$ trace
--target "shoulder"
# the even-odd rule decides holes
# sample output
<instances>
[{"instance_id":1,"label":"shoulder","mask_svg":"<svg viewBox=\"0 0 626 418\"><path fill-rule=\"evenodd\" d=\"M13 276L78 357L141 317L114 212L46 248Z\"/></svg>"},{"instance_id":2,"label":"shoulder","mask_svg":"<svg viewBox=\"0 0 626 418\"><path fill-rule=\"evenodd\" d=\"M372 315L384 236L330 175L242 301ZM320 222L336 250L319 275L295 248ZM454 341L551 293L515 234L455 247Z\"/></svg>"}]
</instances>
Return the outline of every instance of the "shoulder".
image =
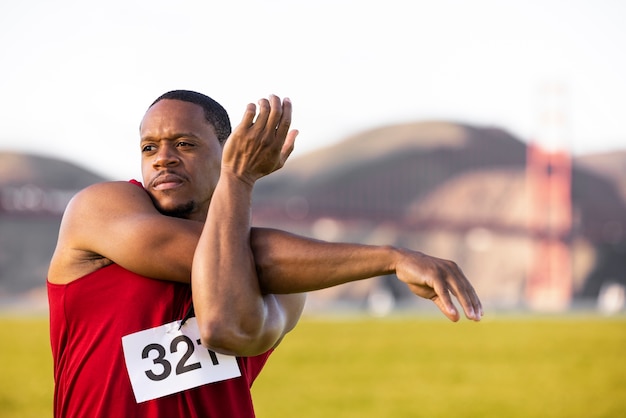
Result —
<instances>
[{"instance_id":1,"label":"shoulder","mask_svg":"<svg viewBox=\"0 0 626 418\"><path fill-rule=\"evenodd\" d=\"M149 194L137 183L126 182L122 181L97 183L87 187L78 192L71 200L66 209L64 216L72 216L73 210L80 209L98 209L98 205L103 205L107 207L116 206L124 206L135 201L140 202L150 202Z\"/></svg>"},{"instance_id":2,"label":"shoulder","mask_svg":"<svg viewBox=\"0 0 626 418\"><path fill-rule=\"evenodd\" d=\"M117 181L94 184L78 192L69 202L63 215L62 226L81 225L77 230L70 229L71 232L79 232L85 228L89 229L102 223L106 223L121 216L135 216L145 213L154 213L156 209L148 193L139 185L128 182Z\"/></svg>"},{"instance_id":3,"label":"shoulder","mask_svg":"<svg viewBox=\"0 0 626 418\"><path fill-rule=\"evenodd\" d=\"M142 188L129 182L115 181L94 184L80 191L71 199L66 208L62 218L60 234L68 234L73 237L85 236L85 234L91 235L100 228L114 221L135 216L139 214L156 210L147 192Z\"/></svg>"},{"instance_id":4,"label":"shoulder","mask_svg":"<svg viewBox=\"0 0 626 418\"><path fill-rule=\"evenodd\" d=\"M156 211L147 192L141 187L129 182L115 181L94 184L78 192L69 202L64 213L59 230L57 245L51 260L48 278L52 283L66 283L92 272L113 262L103 250L107 242L112 241L111 232L115 230L114 226L125 219L144 213Z\"/></svg>"}]
</instances>

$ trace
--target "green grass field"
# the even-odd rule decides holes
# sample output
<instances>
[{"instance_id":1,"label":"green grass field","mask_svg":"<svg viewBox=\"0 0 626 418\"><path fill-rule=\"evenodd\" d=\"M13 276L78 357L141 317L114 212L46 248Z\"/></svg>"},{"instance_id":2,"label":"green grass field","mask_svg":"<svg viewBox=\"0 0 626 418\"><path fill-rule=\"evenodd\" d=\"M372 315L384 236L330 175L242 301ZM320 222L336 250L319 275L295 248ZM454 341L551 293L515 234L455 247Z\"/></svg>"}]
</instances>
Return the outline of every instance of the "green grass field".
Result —
<instances>
[{"instance_id":1,"label":"green grass field","mask_svg":"<svg viewBox=\"0 0 626 418\"><path fill-rule=\"evenodd\" d=\"M380 320L366 317L304 318L274 354L253 388L258 418L306 417L553 417L622 417L626 412L626 317L516 317L502 316L476 323L465 321L455 324L433 317L422 318L394 317ZM2 363L0 378L0 417L51 417L52 377L46 318L24 319L3 316L0 320L0 356Z\"/></svg>"}]
</instances>

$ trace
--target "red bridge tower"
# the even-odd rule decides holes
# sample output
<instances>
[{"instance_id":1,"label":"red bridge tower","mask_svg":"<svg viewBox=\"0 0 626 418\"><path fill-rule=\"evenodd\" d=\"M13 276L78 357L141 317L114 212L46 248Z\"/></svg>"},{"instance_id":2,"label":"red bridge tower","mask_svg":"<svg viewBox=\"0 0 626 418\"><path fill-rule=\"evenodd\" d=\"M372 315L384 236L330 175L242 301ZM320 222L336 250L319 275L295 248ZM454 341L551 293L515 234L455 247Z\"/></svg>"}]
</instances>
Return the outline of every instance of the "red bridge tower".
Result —
<instances>
[{"instance_id":1,"label":"red bridge tower","mask_svg":"<svg viewBox=\"0 0 626 418\"><path fill-rule=\"evenodd\" d=\"M572 178L571 156L565 146L565 90L562 85L552 84L545 86L541 92L540 103L542 109L540 113L539 128L535 141L527 147L527 188L529 200L528 225L532 243L530 257L530 262L525 291L526 302L530 309L548 311L560 311L568 308L572 298L573 287L571 253L572 213L571 188Z\"/></svg>"}]
</instances>

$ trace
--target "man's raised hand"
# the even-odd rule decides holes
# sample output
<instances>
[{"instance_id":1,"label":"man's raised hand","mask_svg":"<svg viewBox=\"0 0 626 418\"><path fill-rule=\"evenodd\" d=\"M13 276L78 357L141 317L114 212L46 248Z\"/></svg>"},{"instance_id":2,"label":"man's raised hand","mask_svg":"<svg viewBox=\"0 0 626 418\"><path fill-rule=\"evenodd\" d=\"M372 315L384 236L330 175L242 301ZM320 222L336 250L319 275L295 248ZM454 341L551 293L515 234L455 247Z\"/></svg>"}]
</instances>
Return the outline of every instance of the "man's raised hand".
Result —
<instances>
[{"instance_id":1,"label":"man's raised hand","mask_svg":"<svg viewBox=\"0 0 626 418\"><path fill-rule=\"evenodd\" d=\"M258 115L257 108L254 104L248 104L240 124L234 129L225 146L222 161L222 169L229 170L241 179L251 184L260 178L277 170L283 166L293 150L294 144L298 131L289 129L291 124L292 106L291 102L287 97L281 102L280 98L271 94L268 99L261 99L258 103Z\"/></svg>"}]
</instances>

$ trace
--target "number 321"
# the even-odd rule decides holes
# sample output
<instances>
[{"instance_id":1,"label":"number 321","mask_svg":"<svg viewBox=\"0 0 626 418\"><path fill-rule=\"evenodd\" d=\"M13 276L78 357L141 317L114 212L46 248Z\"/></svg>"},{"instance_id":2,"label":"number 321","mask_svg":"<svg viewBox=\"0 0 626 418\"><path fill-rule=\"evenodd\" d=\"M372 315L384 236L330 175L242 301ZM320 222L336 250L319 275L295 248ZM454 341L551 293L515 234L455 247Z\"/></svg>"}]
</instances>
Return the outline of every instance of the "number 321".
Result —
<instances>
[{"instance_id":1,"label":"number 321","mask_svg":"<svg viewBox=\"0 0 626 418\"><path fill-rule=\"evenodd\" d=\"M172 371L172 364L165 358L167 354L166 349L161 344L151 343L144 347L142 354L142 359L147 359L151 351L157 351L157 357L153 359L153 363L159 365L164 369L159 375L152 370L146 370L145 373L148 378L154 381L160 381L169 377ZM184 335L179 335L172 340L169 348L171 353L176 353L180 344L186 345L186 351L176 365L175 374L178 375L198 369L202 367L200 362L187 364L187 362L195 350L194 342L188 337ZM208 350L213 365L220 364L214 351ZM199 339L196 344L200 345Z\"/></svg>"}]
</instances>

